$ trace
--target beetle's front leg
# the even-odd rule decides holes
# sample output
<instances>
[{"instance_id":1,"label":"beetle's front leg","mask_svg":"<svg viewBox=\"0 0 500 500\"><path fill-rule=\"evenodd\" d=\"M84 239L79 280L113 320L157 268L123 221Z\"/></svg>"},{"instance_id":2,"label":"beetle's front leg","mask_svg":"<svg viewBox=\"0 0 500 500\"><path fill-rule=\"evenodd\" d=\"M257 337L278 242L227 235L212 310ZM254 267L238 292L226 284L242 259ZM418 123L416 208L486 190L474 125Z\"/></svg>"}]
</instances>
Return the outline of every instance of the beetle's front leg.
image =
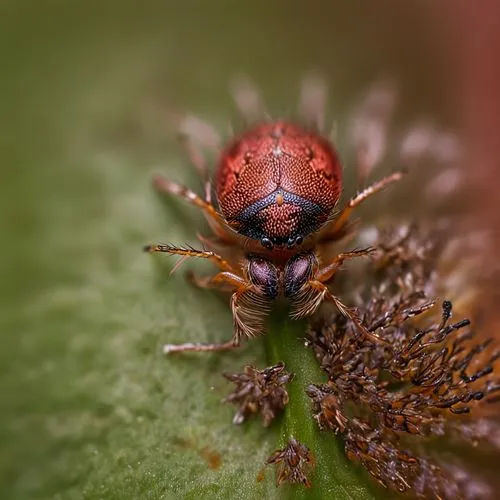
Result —
<instances>
[{"instance_id":1,"label":"beetle's front leg","mask_svg":"<svg viewBox=\"0 0 500 500\"><path fill-rule=\"evenodd\" d=\"M213 276L199 276L189 270L186 274L188 280L194 285L203 289L219 289L223 291L245 288L249 285L243 278L233 273L227 272L221 272Z\"/></svg>"},{"instance_id":2,"label":"beetle's front leg","mask_svg":"<svg viewBox=\"0 0 500 500\"><path fill-rule=\"evenodd\" d=\"M197 343L165 344L162 351L167 354L178 352L213 352L231 350L239 347L243 337L253 337L262 333L263 329L263 320L267 314L266 308L262 306L257 298L258 294L252 289L252 284L242 283L231 296L231 306L233 317L233 332L231 340L223 343ZM218 286L224 282L230 284L234 284L234 278L241 279L234 276L222 276L230 273L220 273L213 278L209 286ZM214 278L217 278L214 283Z\"/></svg>"},{"instance_id":3,"label":"beetle's front leg","mask_svg":"<svg viewBox=\"0 0 500 500\"><path fill-rule=\"evenodd\" d=\"M209 259L223 271L211 278L212 284L216 286L225 283L237 287L242 288L245 283L241 277L235 274L230 264L217 254L213 252L197 250L189 248L179 248L168 245L156 244L144 246L144 250L151 253L158 252L180 255L184 257L195 257ZM224 343L214 343L208 344L198 343L166 344L163 349L164 353L191 351L201 352L208 351L222 351L239 347L239 337L233 334L233 338L229 341Z\"/></svg>"},{"instance_id":4,"label":"beetle's front leg","mask_svg":"<svg viewBox=\"0 0 500 500\"><path fill-rule=\"evenodd\" d=\"M166 344L163 349L164 353L192 351L197 352L222 351L238 348L242 337L254 337L264 332L264 321L269 311L274 292L275 270L272 265L261 260L253 258L247 261L242 274L238 273L226 260L214 252L197 250L190 248L179 248L161 244L147 245L144 250L150 252L161 252L189 257L195 257L207 259L217 265L221 271L212 277L202 278L191 276L191 280L197 285L203 288L228 288L234 290L231 299L231 306L233 318L233 335L230 341L222 343L198 343Z\"/></svg>"},{"instance_id":5,"label":"beetle's front leg","mask_svg":"<svg viewBox=\"0 0 500 500\"><path fill-rule=\"evenodd\" d=\"M193 257L207 259L214 263L220 270L229 272L234 274L234 270L230 263L214 252L198 250L191 248L183 248L165 244L151 244L144 246L143 251L150 253L165 253L173 255L179 255L183 257Z\"/></svg>"},{"instance_id":6,"label":"beetle's front leg","mask_svg":"<svg viewBox=\"0 0 500 500\"><path fill-rule=\"evenodd\" d=\"M295 318L307 317L312 315L325 300L334 304L342 315L349 319L356 327L361 334L375 342L380 343L386 342L375 334L368 330L359 316L357 309L353 307L349 307L330 291L326 285L316 280L311 280L304 285L300 293L302 300L297 306L293 314Z\"/></svg>"},{"instance_id":7,"label":"beetle's front leg","mask_svg":"<svg viewBox=\"0 0 500 500\"><path fill-rule=\"evenodd\" d=\"M318 243L326 243L340 239L345 235L346 228L348 225L349 219L354 209L367 199L386 188L389 185L402 179L404 175L400 170L386 177L385 177L364 189L349 200L349 201L340 211L337 216L321 229L318 238Z\"/></svg>"},{"instance_id":8,"label":"beetle's front leg","mask_svg":"<svg viewBox=\"0 0 500 500\"><path fill-rule=\"evenodd\" d=\"M211 277L201 278L191 275L190 278L197 286L204 288L217 288L230 287L237 290L232 294L231 303L233 311L233 319L235 326L231 340L223 343L197 343L165 344L162 351L166 354L177 352L209 352L224 351L234 349L240 346L241 334L241 330L237 325L238 305L239 297L243 296L247 290L251 285L238 275L228 272L221 272Z\"/></svg>"},{"instance_id":9,"label":"beetle's front leg","mask_svg":"<svg viewBox=\"0 0 500 500\"><path fill-rule=\"evenodd\" d=\"M384 342L379 337L368 330L364 325L356 309L346 305L330 291L325 283L332 280L336 272L346 259L368 254L372 249L367 249L340 254L329 264L319 269L317 258L313 253L300 255L292 259L285 268L285 291L292 303L292 317L297 319L311 316L325 300L334 304L341 313L351 321L362 334L376 342Z\"/></svg>"},{"instance_id":10,"label":"beetle's front leg","mask_svg":"<svg viewBox=\"0 0 500 500\"><path fill-rule=\"evenodd\" d=\"M311 281L309 284L310 287L318 291L318 293L322 294L323 300L327 300L334 304L342 315L349 319L364 336L377 343L386 343L379 336L368 330L359 316L358 311L355 307L349 307L331 292L326 285L318 281Z\"/></svg>"},{"instance_id":11,"label":"beetle's front leg","mask_svg":"<svg viewBox=\"0 0 500 500\"><path fill-rule=\"evenodd\" d=\"M231 350L240 347L240 343L239 339L234 339L234 338L229 341L224 343L193 343L171 344L164 344L163 349L164 354L168 354L180 352L217 352Z\"/></svg>"},{"instance_id":12,"label":"beetle's front leg","mask_svg":"<svg viewBox=\"0 0 500 500\"><path fill-rule=\"evenodd\" d=\"M368 248L341 253L334 258L332 262L320 268L317 272L315 278L318 281L322 283L327 283L331 281L334 277L336 273L341 267L344 262L351 259L359 257L368 255L374 251L374 248L368 247Z\"/></svg>"}]
</instances>

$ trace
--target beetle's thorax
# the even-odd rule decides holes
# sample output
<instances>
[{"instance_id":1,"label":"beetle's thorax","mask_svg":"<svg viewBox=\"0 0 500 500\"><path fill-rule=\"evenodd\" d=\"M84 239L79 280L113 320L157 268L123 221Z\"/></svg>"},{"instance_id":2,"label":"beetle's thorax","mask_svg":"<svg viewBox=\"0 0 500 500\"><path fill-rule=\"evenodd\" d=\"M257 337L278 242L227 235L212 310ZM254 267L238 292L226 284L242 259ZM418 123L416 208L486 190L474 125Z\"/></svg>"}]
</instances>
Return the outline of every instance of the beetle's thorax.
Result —
<instances>
[{"instance_id":1,"label":"beetle's thorax","mask_svg":"<svg viewBox=\"0 0 500 500\"><path fill-rule=\"evenodd\" d=\"M334 148L323 138L315 133L289 123L278 121L256 126L234 140L221 154L215 180L216 193L220 211L230 226L238 232L268 248L300 246L307 236L317 230L328 218L339 198L342 186L340 165Z\"/></svg>"}]
</instances>

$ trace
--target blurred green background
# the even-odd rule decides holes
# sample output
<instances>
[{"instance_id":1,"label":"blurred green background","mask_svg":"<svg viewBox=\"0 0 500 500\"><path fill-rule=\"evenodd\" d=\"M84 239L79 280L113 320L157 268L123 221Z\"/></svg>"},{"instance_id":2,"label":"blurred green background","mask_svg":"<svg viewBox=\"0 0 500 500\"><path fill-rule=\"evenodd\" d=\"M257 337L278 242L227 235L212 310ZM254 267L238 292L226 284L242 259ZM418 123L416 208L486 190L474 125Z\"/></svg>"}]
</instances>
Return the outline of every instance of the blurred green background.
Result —
<instances>
[{"instance_id":1,"label":"blurred green background","mask_svg":"<svg viewBox=\"0 0 500 500\"><path fill-rule=\"evenodd\" d=\"M1 1L0 6L0 228L2 233L0 296L1 310L0 385L0 495L2 499L61 498L224 498L271 498L277 495L270 470L262 482L255 481L259 469L276 444L276 434L255 424L237 427L230 425L233 409L218 403L229 389L219 372L240 369L247 362L263 365L266 359L261 339L236 354L163 358L160 346L167 341L222 339L230 334L231 320L228 308L218 296L193 289L184 282L182 271L169 278L171 261L142 255L141 246L149 241L192 242L205 225L196 211L176 201L162 203L149 186L151 174L158 171L197 188L197 180L164 120L170 105L195 112L224 130L234 114L226 87L235 72L247 72L262 89L270 108L277 113L294 109L300 77L311 68L325 72L331 84L331 110L341 124L359 96L375 79L388 75L397 78L403 98L399 110L401 119L427 113L453 125L458 119L450 84L454 70L443 13L422 2L325 1L232 2L223 0L174 2L93 1Z\"/></svg>"}]
</instances>

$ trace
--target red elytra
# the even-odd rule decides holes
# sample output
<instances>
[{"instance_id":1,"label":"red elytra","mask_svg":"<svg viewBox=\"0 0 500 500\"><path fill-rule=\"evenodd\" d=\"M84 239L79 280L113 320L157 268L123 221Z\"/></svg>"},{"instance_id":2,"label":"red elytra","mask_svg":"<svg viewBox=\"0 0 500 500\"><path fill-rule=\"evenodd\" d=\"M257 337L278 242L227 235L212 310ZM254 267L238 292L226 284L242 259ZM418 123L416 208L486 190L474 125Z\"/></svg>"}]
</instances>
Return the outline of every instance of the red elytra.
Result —
<instances>
[{"instance_id":1,"label":"red elytra","mask_svg":"<svg viewBox=\"0 0 500 500\"><path fill-rule=\"evenodd\" d=\"M342 190L342 172L337 153L328 141L317 133L298 125L282 121L257 125L234 139L222 152L215 176L215 190L220 210L225 219L237 232L254 240L259 240L267 248L285 245L290 248L318 229L325 223L338 201Z\"/></svg>"},{"instance_id":2,"label":"red elytra","mask_svg":"<svg viewBox=\"0 0 500 500\"><path fill-rule=\"evenodd\" d=\"M271 121L263 119L222 147L216 147L217 159L214 178L216 204L212 204L212 185L206 160L194 144L202 129L212 140L198 140L201 144L216 143L212 138L216 135L209 126L193 119L190 123L195 132L186 143L190 157L204 180L205 190L204 199L185 187L159 176L155 177L155 186L159 192L178 195L202 210L214 234L210 238L199 236L206 249L202 250L159 244L147 245L144 250L208 259L220 270L212 276L202 277L190 274L190 281L201 288L216 288L232 292L230 303L233 317L233 333L230 341L210 344L190 343L164 345L164 352L197 351L219 351L238 347L242 338L256 336L264 332L266 317L274 301L282 295L291 303L291 318L310 317L325 300L331 302L350 320L360 332L376 341L381 341L365 328L356 311L342 303L328 287L345 260L369 254L371 248L332 254L332 243L345 236L351 211L370 196L403 176L396 172L358 193L336 214L335 209L342 191L342 170L334 146L320 133L322 120L318 103L305 97L304 125L279 120ZM250 111L243 100L236 99L243 115L255 115L255 109Z\"/></svg>"}]
</instances>

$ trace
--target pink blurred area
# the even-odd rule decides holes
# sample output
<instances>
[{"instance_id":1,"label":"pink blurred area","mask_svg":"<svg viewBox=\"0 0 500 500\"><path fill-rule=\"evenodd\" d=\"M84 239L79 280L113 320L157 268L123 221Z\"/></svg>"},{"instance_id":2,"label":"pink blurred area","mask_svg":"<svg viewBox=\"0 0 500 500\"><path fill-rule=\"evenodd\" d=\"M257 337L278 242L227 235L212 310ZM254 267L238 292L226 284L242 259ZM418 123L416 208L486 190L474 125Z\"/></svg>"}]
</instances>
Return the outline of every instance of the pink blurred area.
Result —
<instances>
[{"instance_id":1,"label":"pink blurred area","mask_svg":"<svg viewBox=\"0 0 500 500\"><path fill-rule=\"evenodd\" d=\"M464 0L456 2L448 1L445 14L452 34L447 49L456 58L456 101L459 106L459 117L463 130L463 137L467 142L465 150L467 155L466 168L471 182L476 184L478 224L484 224L493 234L493 245L486 265L491 267L491 290L484 294L485 305L491 314L491 335L500 336L500 315L497 304L500 297L498 282L498 260L497 256L500 251L500 204L498 191L500 186L500 3L496 0L483 0L481 4Z\"/></svg>"},{"instance_id":2,"label":"pink blurred area","mask_svg":"<svg viewBox=\"0 0 500 500\"><path fill-rule=\"evenodd\" d=\"M480 196L479 202L487 217L492 217L495 222L494 227L499 227L500 217L497 190L500 180L500 2L493 0L485 0L479 3L464 0L455 2L448 1L445 16L450 27L451 36L447 48L450 54L450 59L456 60L457 72L457 102L460 106L460 116L468 146L469 164L471 179L479 183L486 196Z\"/></svg>"}]
</instances>

